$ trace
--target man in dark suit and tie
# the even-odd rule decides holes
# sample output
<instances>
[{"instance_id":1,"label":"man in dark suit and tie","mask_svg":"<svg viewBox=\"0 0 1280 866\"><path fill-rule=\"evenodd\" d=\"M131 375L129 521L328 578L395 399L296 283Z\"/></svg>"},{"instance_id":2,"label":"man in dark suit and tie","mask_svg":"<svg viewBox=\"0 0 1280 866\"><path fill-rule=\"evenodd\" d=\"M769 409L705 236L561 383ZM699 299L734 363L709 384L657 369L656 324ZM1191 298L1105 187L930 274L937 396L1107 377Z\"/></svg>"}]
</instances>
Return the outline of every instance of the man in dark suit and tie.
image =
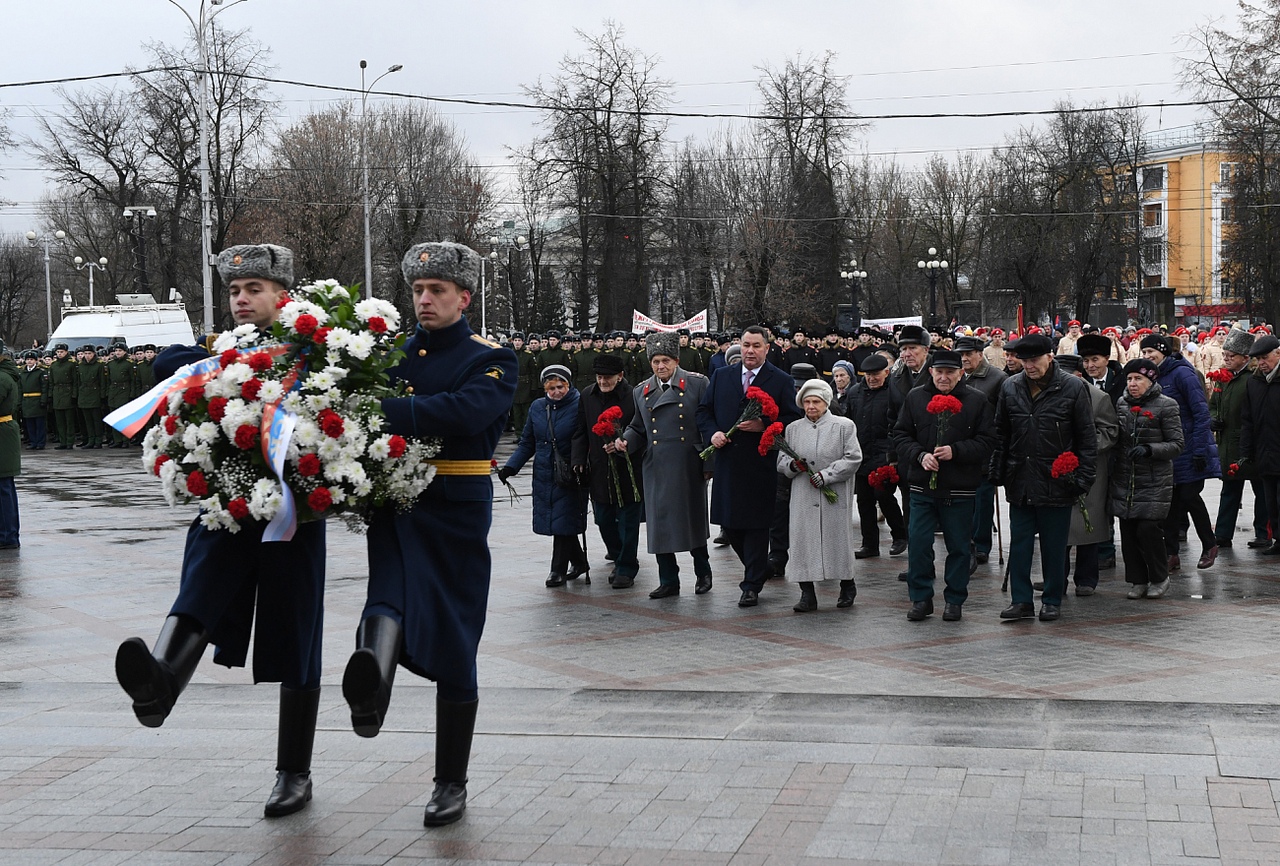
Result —
<instances>
[{"instance_id":1,"label":"man in dark suit and tie","mask_svg":"<svg viewBox=\"0 0 1280 866\"><path fill-rule=\"evenodd\" d=\"M1119 362L1110 360L1112 344L1109 338L1099 334L1083 334L1076 344L1076 352L1082 359L1082 364L1085 381L1107 392L1114 406L1124 391L1125 381Z\"/></svg>"},{"instance_id":2,"label":"man in dark suit and tie","mask_svg":"<svg viewBox=\"0 0 1280 866\"><path fill-rule=\"evenodd\" d=\"M739 607L754 607L769 572L768 557L769 531L773 515L777 483L776 456L758 454L758 444L768 421L756 420L741 424L731 440L726 434L740 416L748 387L758 387L770 395L780 408L778 420L785 424L800 417L795 401L795 389L791 377L766 361L770 340L765 329L754 325L744 330L741 341L742 365L717 369L696 412L701 437L716 447L710 521L721 526L744 567Z\"/></svg>"}]
</instances>

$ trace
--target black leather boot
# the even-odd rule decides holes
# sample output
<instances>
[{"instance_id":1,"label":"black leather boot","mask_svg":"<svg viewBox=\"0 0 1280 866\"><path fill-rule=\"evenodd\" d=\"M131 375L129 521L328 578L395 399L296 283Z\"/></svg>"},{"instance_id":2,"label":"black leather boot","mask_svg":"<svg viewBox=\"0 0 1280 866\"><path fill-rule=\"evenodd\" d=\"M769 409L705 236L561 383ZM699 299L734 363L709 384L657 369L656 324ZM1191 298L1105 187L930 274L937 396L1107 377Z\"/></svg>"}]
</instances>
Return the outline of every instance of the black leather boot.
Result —
<instances>
[{"instance_id":1,"label":"black leather boot","mask_svg":"<svg viewBox=\"0 0 1280 866\"><path fill-rule=\"evenodd\" d=\"M837 608L846 608L851 607L856 597L857 592L855 580L840 580L840 591L837 603Z\"/></svg>"},{"instance_id":2,"label":"black leather boot","mask_svg":"<svg viewBox=\"0 0 1280 866\"><path fill-rule=\"evenodd\" d=\"M312 798L312 784L310 776L310 766L313 750L320 692L320 688L306 690L288 688L282 685L280 692L280 705L278 727L278 745L277 778L264 809L265 817L283 816L302 810Z\"/></svg>"},{"instance_id":3,"label":"black leather boot","mask_svg":"<svg viewBox=\"0 0 1280 866\"><path fill-rule=\"evenodd\" d=\"M390 617L378 615L365 618L357 629L357 648L350 659L343 676L343 694L351 709L353 731L359 736L371 738L378 734L383 723L388 706L401 649L402 635L400 624Z\"/></svg>"},{"instance_id":4,"label":"black leather boot","mask_svg":"<svg viewBox=\"0 0 1280 866\"><path fill-rule=\"evenodd\" d=\"M149 651L141 638L135 637L126 640L118 648L115 663L117 680L133 701L133 709L139 721L146 727L160 727L171 711L176 700L187 685L208 642L208 635L195 620L185 616L171 615L166 619L156 640L154 650Z\"/></svg>"},{"instance_id":5,"label":"black leather boot","mask_svg":"<svg viewBox=\"0 0 1280 866\"><path fill-rule=\"evenodd\" d=\"M817 609L817 603L816 594L813 582L802 581L798 584L801 590L801 597L799 601L792 609L796 612L811 612Z\"/></svg>"},{"instance_id":6,"label":"black leather boot","mask_svg":"<svg viewBox=\"0 0 1280 866\"><path fill-rule=\"evenodd\" d=\"M429 827L445 825L457 821L465 812L467 771L478 701L463 703L446 701L437 697L436 769L435 786L431 799L425 809L424 826Z\"/></svg>"}]
</instances>

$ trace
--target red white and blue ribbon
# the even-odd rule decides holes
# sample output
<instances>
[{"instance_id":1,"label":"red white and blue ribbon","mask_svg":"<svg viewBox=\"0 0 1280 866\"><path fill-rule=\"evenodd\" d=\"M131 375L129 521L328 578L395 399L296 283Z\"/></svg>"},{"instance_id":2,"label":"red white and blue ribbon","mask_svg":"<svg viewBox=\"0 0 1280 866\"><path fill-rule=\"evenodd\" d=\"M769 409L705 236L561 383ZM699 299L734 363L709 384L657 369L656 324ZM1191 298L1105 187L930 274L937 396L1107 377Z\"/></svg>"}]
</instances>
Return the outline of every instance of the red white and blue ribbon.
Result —
<instances>
[{"instance_id":1,"label":"red white and blue ribbon","mask_svg":"<svg viewBox=\"0 0 1280 866\"><path fill-rule=\"evenodd\" d=\"M285 460L296 424L296 416L282 406L283 395L301 386L300 373L306 362L300 358L282 382L283 389L282 398L264 405L260 429L263 456L281 483L282 505L264 531L263 542L290 541L297 529L297 508L291 488L285 481Z\"/></svg>"}]
</instances>

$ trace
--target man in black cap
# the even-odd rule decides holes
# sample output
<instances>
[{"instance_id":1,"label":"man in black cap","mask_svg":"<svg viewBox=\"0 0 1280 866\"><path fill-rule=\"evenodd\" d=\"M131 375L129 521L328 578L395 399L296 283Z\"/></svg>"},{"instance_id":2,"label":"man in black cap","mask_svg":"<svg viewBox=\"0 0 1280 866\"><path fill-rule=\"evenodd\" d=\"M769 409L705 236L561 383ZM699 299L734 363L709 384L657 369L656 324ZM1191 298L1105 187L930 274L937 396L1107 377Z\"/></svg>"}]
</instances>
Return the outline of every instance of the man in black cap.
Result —
<instances>
[{"instance_id":1,"label":"man in black cap","mask_svg":"<svg viewBox=\"0 0 1280 866\"><path fill-rule=\"evenodd\" d=\"M869 326L861 326L857 332L857 343L848 353L848 358L858 371L858 375L862 376L862 365L865 360L875 354L876 348L874 341L877 332Z\"/></svg>"},{"instance_id":2,"label":"man in black cap","mask_svg":"<svg viewBox=\"0 0 1280 866\"><path fill-rule=\"evenodd\" d=\"M897 342L901 364L890 376L890 385L904 402L908 392L925 381L924 371L928 363L931 338L927 330L918 326L907 325L902 327Z\"/></svg>"},{"instance_id":3,"label":"man in black cap","mask_svg":"<svg viewBox=\"0 0 1280 866\"><path fill-rule=\"evenodd\" d=\"M104 366L98 359L96 352L92 346L85 346L82 351L82 362L76 367L75 390L78 411L84 433L85 441L81 447L89 449L98 449L102 447L103 430L102 420L104 413L103 409L107 388Z\"/></svg>"},{"instance_id":4,"label":"man in black cap","mask_svg":"<svg viewBox=\"0 0 1280 866\"><path fill-rule=\"evenodd\" d=\"M705 369L701 353L690 344L691 336L689 329L683 328L678 330L679 344L679 359L680 367L687 372L704 373Z\"/></svg>"},{"instance_id":5,"label":"man in black cap","mask_svg":"<svg viewBox=\"0 0 1280 866\"><path fill-rule=\"evenodd\" d=\"M76 442L76 396L75 392L76 374L76 364L70 359L68 343L57 343L54 347L54 358L48 369L50 402L58 444L56 450L70 450Z\"/></svg>"},{"instance_id":6,"label":"man in black cap","mask_svg":"<svg viewBox=\"0 0 1280 866\"><path fill-rule=\"evenodd\" d=\"M117 341L111 345L111 357L104 366L107 383L106 410L111 411L122 407L137 395L135 367L127 356L127 346L123 341ZM128 438L121 432L110 427L111 440L107 448L126 448L129 444Z\"/></svg>"},{"instance_id":7,"label":"man in black cap","mask_svg":"<svg viewBox=\"0 0 1280 866\"><path fill-rule=\"evenodd\" d=\"M992 367L986 360L982 340L972 336L963 336L956 339L955 351L960 355L964 372L964 383L982 392L991 404L993 412L998 401L1001 384L1007 377L1004 371ZM975 499L973 538L973 565L987 563L991 551L995 514L995 503L996 489L984 475L978 487Z\"/></svg>"},{"instance_id":8,"label":"man in black cap","mask_svg":"<svg viewBox=\"0 0 1280 866\"><path fill-rule=\"evenodd\" d=\"M961 358L952 350L938 350L933 357L927 381L909 393L895 425L894 446L911 491L909 535L908 587L912 605L906 617L912 621L922 621L933 613L934 579L934 533L941 528L947 552L944 569L944 621L960 620L969 582L970 541L973 529L974 495L993 448L992 407L983 393L962 383ZM956 410L933 407L934 401L960 404Z\"/></svg>"},{"instance_id":9,"label":"man in black cap","mask_svg":"<svg viewBox=\"0 0 1280 866\"><path fill-rule=\"evenodd\" d=\"M518 437L523 429L533 397L533 383L538 379L538 372L541 368L537 366L536 353L527 347L525 336L522 332L514 332L511 337L511 349L516 355L518 372L510 425Z\"/></svg>"},{"instance_id":10,"label":"man in black cap","mask_svg":"<svg viewBox=\"0 0 1280 866\"><path fill-rule=\"evenodd\" d=\"M1259 334L1248 352L1250 357L1256 359L1256 369L1247 382L1241 414L1240 457L1238 463L1250 477L1260 480L1267 506L1271 544L1260 551L1265 554L1280 555L1280 372L1280 339L1270 334Z\"/></svg>"},{"instance_id":11,"label":"man in black cap","mask_svg":"<svg viewBox=\"0 0 1280 866\"><path fill-rule=\"evenodd\" d=\"M1114 406L1125 390L1125 378L1121 371L1121 363L1111 360L1113 344L1109 338L1100 334L1083 334L1076 343L1076 353L1081 359L1082 370L1086 382L1106 392L1111 399Z\"/></svg>"},{"instance_id":12,"label":"man in black cap","mask_svg":"<svg viewBox=\"0 0 1280 866\"><path fill-rule=\"evenodd\" d=\"M561 346L562 333L555 329L545 332L545 347L539 352L538 361L541 368L556 365L564 366L573 370L569 353Z\"/></svg>"},{"instance_id":13,"label":"man in black cap","mask_svg":"<svg viewBox=\"0 0 1280 866\"><path fill-rule=\"evenodd\" d=\"M871 473L897 461L892 439L901 404L899 398L887 385L889 362L880 354L871 354L862 363L860 380L849 388L847 417L855 422L863 457L855 478L855 491L861 534L861 547L855 551L855 559L874 558L880 555L879 530L877 518L877 505L883 513L891 533L890 555L898 555L907 548L907 529L901 509L895 496L897 485L886 483L874 488L868 479Z\"/></svg>"},{"instance_id":14,"label":"man in black cap","mask_svg":"<svg viewBox=\"0 0 1280 866\"><path fill-rule=\"evenodd\" d=\"M601 352L594 347L595 334L583 334L581 347L573 355L575 376L574 381L574 386L580 393L584 393L586 388L596 383L596 374L594 363Z\"/></svg>"},{"instance_id":15,"label":"man in black cap","mask_svg":"<svg viewBox=\"0 0 1280 866\"><path fill-rule=\"evenodd\" d=\"M817 353L807 342L807 334L804 328L796 325L791 334L791 346L783 351L783 362L782 369L786 372L790 373L792 366L799 363L808 364L817 368L818 364Z\"/></svg>"},{"instance_id":16,"label":"man in black cap","mask_svg":"<svg viewBox=\"0 0 1280 866\"><path fill-rule=\"evenodd\" d=\"M1217 547L1228 548L1232 546L1246 481L1250 483L1254 497L1254 538L1248 542L1249 549L1269 548L1271 541L1268 535L1266 497L1260 481L1248 472L1239 470L1241 428L1243 404L1249 376L1249 356L1255 337L1242 329L1234 328L1229 331L1221 345L1222 365L1219 369L1231 377L1225 381L1214 381L1209 400L1211 425L1218 443L1222 476L1218 513L1214 526ZM1238 467L1235 471L1230 470L1233 463Z\"/></svg>"},{"instance_id":17,"label":"man in black cap","mask_svg":"<svg viewBox=\"0 0 1280 866\"><path fill-rule=\"evenodd\" d=\"M1078 497L1089 492L1096 475L1097 442L1090 397L1084 382L1055 365L1050 338L1038 333L1020 338L1015 349L1024 371L1004 381L996 413L997 446L991 462L990 480L1005 487L1010 509L1010 549L1008 570L1012 604L999 615L1009 621L1032 618L1036 615L1031 575L1033 547L1039 534L1044 588L1039 620L1057 621L1065 588L1066 549L1072 514ZM1055 477L1053 472L1056 459L1070 451L1079 465L1072 473Z\"/></svg>"},{"instance_id":18,"label":"man in black cap","mask_svg":"<svg viewBox=\"0 0 1280 866\"><path fill-rule=\"evenodd\" d=\"M848 354L841 344L840 330L834 325L830 325L825 336L825 344L817 351L818 358L817 367L823 381L832 384L832 372L837 361L848 359Z\"/></svg>"},{"instance_id":19,"label":"man in black cap","mask_svg":"<svg viewBox=\"0 0 1280 866\"><path fill-rule=\"evenodd\" d=\"M639 530L643 515L642 474L640 465L628 466L625 454L620 454L616 444L617 435L598 436L591 430L604 412L615 407L622 411L614 430L623 430L631 422L636 410L632 387L623 376L623 359L613 355L596 354L592 356L593 382L581 391L578 406L578 421L572 441L572 466L587 474L594 518L606 550L606 559L615 563L608 583L618 589L632 586L639 567L637 555Z\"/></svg>"}]
</instances>

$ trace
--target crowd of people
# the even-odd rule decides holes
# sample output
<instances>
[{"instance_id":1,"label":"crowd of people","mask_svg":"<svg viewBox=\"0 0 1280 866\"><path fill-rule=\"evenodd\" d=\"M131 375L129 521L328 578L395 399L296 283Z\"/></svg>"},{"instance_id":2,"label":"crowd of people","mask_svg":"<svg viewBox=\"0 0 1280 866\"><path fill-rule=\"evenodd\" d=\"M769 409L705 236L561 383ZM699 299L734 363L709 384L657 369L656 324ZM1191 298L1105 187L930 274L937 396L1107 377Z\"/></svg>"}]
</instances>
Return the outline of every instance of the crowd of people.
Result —
<instances>
[{"instance_id":1,"label":"crowd of people","mask_svg":"<svg viewBox=\"0 0 1280 866\"><path fill-rule=\"evenodd\" d=\"M1280 404L1269 401L1280 345L1268 326L1096 329L1072 320L1059 329L1034 327L1006 335L1000 328L861 328L853 336L830 328L815 346L805 333L759 326L718 334L658 333L510 335L518 360L516 451L498 472L504 482L533 459L534 532L556 538L547 587L590 576L582 535L593 512L617 589L635 586L640 523L659 571L654 600L680 594L678 553L690 553L699 595L713 586L707 540L730 545L742 563L739 606L755 606L768 578L785 577L799 583L798 613L818 609L817 583L838 583L837 607L849 607L856 596L856 560L881 556L884 531L890 556L905 554L909 620L922 621L934 613L935 535L942 534L943 620L961 619L970 575L992 554L997 492L1003 487L1009 508L1008 573L1011 601L1001 618L1057 620L1070 582L1077 597L1095 593L1100 572L1122 564L1130 598L1161 598L1182 561L1189 533L1196 568L1212 569L1222 548L1232 546L1246 482L1255 490L1251 548L1280 554L1273 533L1280 510ZM748 418L751 388L767 392L782 430L769 434L770 418ZM1223 482L1215 515L1203 495L1209 479ZM1032 581L1032 559L1039 544L1042 581Z\"/></svg>"}]
</instances>

